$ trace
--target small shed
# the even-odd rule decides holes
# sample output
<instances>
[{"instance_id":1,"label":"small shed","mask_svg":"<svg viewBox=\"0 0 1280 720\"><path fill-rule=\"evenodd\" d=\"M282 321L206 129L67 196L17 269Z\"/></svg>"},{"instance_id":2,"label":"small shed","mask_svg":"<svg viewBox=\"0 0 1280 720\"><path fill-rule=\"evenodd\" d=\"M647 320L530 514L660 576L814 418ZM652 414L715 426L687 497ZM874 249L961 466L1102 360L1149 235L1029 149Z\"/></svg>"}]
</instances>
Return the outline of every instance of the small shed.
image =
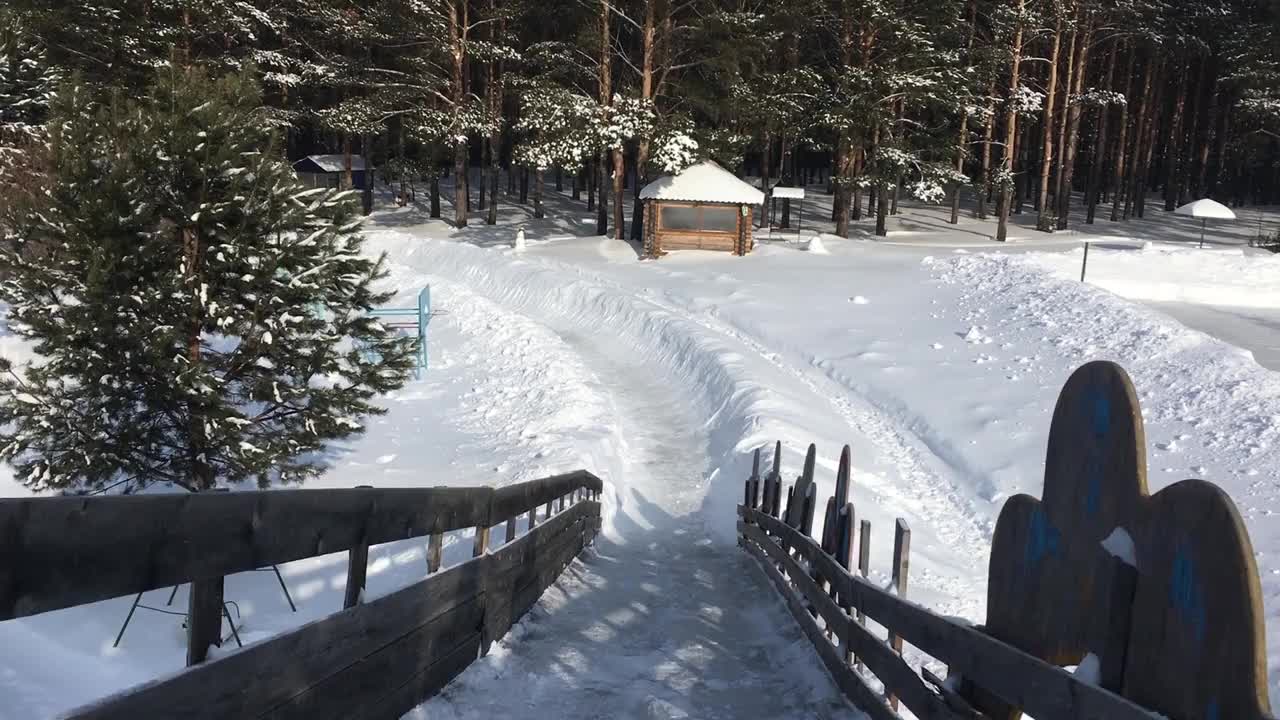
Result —
<instances>
[{"instance_id":1,"label":"small shed","mask_svg":"<svg viewBox=\"0 0 1280 720\"><path fill-rule=\"evenodd\" d=\"M339 188L345 169L345 156L341 154L321 154L307 156L293 163L293 168L301 182L311 187ZM366 189L372 186L366 184L371 178L366 166L365 158L361 155L351 155L352 180L353 188Z\"/></svg>"},{"instance_id":2,"label":"small shed","mask_svg":"<svg viewBox=\"0 0 1280 720\"><path fill-rule=\"evenodd\" d=\"M700 249L726 251L745 256L753 247L753 212L764 200L764 194L712 161L708 160L694 165L677 174L662 177L647 185L639 193L644 204L645 222L644 250L647 257L659 257L675 249Z\"/></svg>"}]
</instances>

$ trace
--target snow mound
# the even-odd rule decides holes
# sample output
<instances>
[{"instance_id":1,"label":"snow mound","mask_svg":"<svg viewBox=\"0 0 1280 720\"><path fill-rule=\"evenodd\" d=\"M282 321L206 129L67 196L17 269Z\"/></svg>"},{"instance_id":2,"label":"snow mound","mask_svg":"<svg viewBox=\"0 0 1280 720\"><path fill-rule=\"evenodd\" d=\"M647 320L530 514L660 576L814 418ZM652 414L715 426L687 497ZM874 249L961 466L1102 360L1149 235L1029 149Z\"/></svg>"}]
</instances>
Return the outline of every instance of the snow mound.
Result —
<instances>
[{"instance_id":1,"label":"snow mound","mask_svg":"<svg viewBox=\"0 0 1280 720\"><path fill-rule=\"evenodd\" d=\"M828 255L830 254L820 236L816 235L808 242L806 249L809 253L820 255Z\"/></svg>"}]
</instances>

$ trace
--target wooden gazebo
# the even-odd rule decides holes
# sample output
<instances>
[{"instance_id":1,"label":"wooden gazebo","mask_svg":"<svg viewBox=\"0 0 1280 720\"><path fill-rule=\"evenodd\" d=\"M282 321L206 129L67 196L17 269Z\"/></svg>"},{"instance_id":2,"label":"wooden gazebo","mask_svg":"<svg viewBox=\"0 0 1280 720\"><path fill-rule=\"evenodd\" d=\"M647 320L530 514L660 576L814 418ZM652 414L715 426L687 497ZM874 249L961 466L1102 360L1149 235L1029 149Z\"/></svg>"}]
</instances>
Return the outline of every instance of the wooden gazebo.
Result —
<instances>
[{"instance_id":1,"label":"wooden gazebo","mask_svg":"<svg viewBox=\"0 0 1280 720\"><path fill-rule=\"evenodd\" d=\"M647 257L660 257L670 250L695 249L726 251L745 256L753 247L752 229L754 208L764 203L763 193L738 178L714 162L709 160L694 165L675 175L665 176L645 186L640 192L645 214L644 252Z\"/></svg>"}]
</instances>

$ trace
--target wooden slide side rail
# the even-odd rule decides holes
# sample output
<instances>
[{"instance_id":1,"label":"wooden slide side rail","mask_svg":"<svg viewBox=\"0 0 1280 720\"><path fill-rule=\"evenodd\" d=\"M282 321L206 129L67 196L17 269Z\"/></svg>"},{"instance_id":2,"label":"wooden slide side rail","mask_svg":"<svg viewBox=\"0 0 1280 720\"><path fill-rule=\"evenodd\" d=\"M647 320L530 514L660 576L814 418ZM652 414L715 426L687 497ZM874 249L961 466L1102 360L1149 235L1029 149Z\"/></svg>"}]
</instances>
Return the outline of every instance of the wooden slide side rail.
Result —
<instances>
[{"instance_id":1,"label":"wooden slide side rail","mask_svg":"<svg viewBox=\"0 0 1280 720\"><path fill-rule=\"evenodd\" d=\"M807 575L795 560L783 563L777 555L787 555L785 548L796 550L829 584L842 601L866 614L914 646L946 664L972 682L1040 720L1079 720L1089 718L1116 720L1156 720L1160 716L1116 694L1077 679L1074 675L964 624L949 620L880 588L850 573L807 535L768 514L740 505L737 512L751 532L743 533L748 546L757 545L771 558L761 564L781 563L794 583L805 591ZM895 687L894 680L901 681L895 668L872 658L867 652L869 644L853 645L862 660L875 670L874 663L879 662L886 688L900 697L915 713L922 700L912 680ZM829 624L832 607L808 598ZM830 642L820 635L813 639L831 647ZM933 701L924 698L926 711L934 707ZM771 552L770 544L779 552Z\"/></svg>"},{"instance_id":2,"label":"wooden slide side rail","mask_svg":"<svg viewBox=\"0 0 1280 720\"><path fill-rule=\"evenodd\" d=\"M181 717L193 720L221 718L395 719L444 686L480 655L490 641L502 635L537 599L594 536L601 505L595 501L580 501L511 543L400 590L227 655L102 700L67 715L72 720L109 720L151 717Z\"/></svg>"},{"instance_id":3,"label":"wooden slide side rail","mask_svg":"<svg viewBox=\"0 0 1280 720\"><path fill-rule=\"evenodd\" d=\"M600 493L602 482L588 471L579 471L501 488L339 489L124 496L0 499L0 621L199 580L209 579L306 558L471 527L488 528L577 489Z\"/></svg>"}]
</instances>

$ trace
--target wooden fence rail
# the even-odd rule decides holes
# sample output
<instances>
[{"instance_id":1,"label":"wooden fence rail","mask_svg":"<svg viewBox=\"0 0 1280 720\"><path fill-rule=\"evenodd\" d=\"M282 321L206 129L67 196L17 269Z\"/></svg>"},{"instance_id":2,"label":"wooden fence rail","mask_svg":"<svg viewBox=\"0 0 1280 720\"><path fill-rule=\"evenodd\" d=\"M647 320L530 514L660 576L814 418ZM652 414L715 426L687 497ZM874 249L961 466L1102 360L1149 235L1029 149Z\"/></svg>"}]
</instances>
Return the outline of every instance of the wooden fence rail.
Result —
<instances>
[{"instance_id":1,"label":"wooden fence rail","mask_svg":"<svg viewBox=\"0 0 1280 720\"><path fill-rule=\"evenodd\" d=\"M71 718L183 717L188 718L396 718L441 688L509 629L599 531L601 481L585 470L501 488L294 490L238 493L0 500L0 621L188 582L193 584L188 614L188 669L70 713ZM345 610L212 661L202 662L221 635L223 576L341 550L350 553ZM369 545L425 536L429 537L427 578L383 597L361 603ZM474 559L439 573L443 532L476 528ZM489 529L528 512L532 522L542 504L548 508L543 520L518 539L509 531L501 548L489 549Z\"/></svg>"},{"instance_id":2,"label":"wooden fence rail","mask_svg":"<svg viewBox=\"0 0 1280 720\"><path fill-rule=\"evenodd\" d=\"M896 719L899 700L918 718L1017 718L1023 711L1039 720L1120 719L1269 720L1260 589L1250 544L1237 510L1223 491L1201 480L1186 480L1148 497L1145 484L1144 441L1136 394L1122 368L1102 361L1080 367L1062 390L1051 427L1043 501L1024 495L1012 497L1003 508L992 539L986 624L974 627L935 614L906 599L910 531L900 518L895 528L891 589L880 588L866 581L871 527L862 519L855 552L855 508L848 502L850 459L847 446L840 460L835 496L824 505L813 501L815 448L809 447L802 474L784 494L778 443L771 470L761 477L759 451L738 508L740 541L779 592L843 693L876 720ZM949 667L950 682L908 666L901 654L903 640ZM1059 667L1083 662L1091 654L1098 668L1096 685ZM821 541L812 537L814 507L826 507ZM884 693L874 691L861 670L865 667L883 683ZM885 638L864 626L868 616L888 630Z\"/></svg>"}]
</instances>

